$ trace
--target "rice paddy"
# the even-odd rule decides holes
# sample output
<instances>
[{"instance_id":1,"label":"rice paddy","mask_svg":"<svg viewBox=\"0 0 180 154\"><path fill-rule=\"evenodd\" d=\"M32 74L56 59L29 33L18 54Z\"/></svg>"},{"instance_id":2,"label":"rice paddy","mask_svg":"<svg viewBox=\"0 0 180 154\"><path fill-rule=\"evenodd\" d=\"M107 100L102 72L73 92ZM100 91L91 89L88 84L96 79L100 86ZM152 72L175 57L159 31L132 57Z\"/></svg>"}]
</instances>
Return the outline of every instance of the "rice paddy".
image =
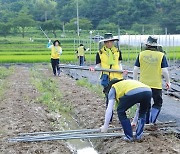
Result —
<instances>
[{"instance_id":1,"label":"rice paddy","mask_svg":"<svg viewBox=\"0 0 180 154\"><path fill-rule=\"evenodd\" d=\"M43 38L38 38L33 40L35 41L31 42L28 37L23 39L18 37L14 37L12 38L0 38L0 63L35 63L50 62L50 51L46 46L48 41L47 40ZM61 39L62 46L63 50L63 54L60 57L60 61L63 63L69 63L73 62L73 63L78 61L76 53L77 48L79 44L75 43L74 44L74 39L69 39L65 38L67 39ZM137 56L140 51L140 47L135 47L124 45L125 46L121 46L122 55L124 60L126 61L135 60ZM180 47L166 47L165 49L167 53L168 59L173 60L180 60ZM91 51L86 52L86 61L89 62L94 63L95 61L96 54L98 51L98 44L92 41L91 47ZM88 49L90 45L89 42L85 42L85 47Z\"/></svg>"}]
</instances>

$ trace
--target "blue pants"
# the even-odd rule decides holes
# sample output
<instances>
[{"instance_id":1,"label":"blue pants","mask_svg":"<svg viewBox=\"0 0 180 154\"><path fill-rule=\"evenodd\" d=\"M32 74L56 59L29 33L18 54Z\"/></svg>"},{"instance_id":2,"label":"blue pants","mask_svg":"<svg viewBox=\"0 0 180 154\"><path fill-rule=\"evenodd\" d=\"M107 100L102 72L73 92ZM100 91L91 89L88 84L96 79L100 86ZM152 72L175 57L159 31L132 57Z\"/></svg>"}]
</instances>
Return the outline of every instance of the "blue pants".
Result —
<instances>
[{"instance_id":1,"label":"blue pants","mask_svg":"<svg viewBox=\"0 0 180 154\"><path fill-rule=\"evenodd\" d=\"M84 66L84 56L79 56L79 62L80 66Z\"/></svg>"},{"instance_id":2,"label":"blue pants","mask_svg":"<svg viewBox=\"0 0 180 154\"><path fill-rule=\"evenodd\" d=\"M151 91L143 91L145 92L141 92L133 95L126 95L120 98L120 102L117 109L118 117L120 121L125 120L127 119L126 112L126 111L134 105L138 103L140 103L139 118L145 118L146 112L147 112L150 105L151 105L151 101L152 93Z\"/></svg>"}]
</instances>

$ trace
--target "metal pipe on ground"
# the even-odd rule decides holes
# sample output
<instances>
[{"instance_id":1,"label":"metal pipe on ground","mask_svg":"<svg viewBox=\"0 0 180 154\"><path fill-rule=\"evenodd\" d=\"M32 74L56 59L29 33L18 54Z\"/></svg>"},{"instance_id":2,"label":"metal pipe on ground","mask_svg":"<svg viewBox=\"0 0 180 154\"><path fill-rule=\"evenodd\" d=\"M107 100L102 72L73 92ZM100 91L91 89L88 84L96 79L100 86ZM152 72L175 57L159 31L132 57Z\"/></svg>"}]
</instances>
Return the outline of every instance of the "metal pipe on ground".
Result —
<instances>
[{"instance_id":1,"label":"metal pipe on ground","mask_svg":"<svg viewBox=\"0 0 180 154\"><path fill-rule=\"evenodd\" d=\"M50 134L58 134L73 133L91 133L100 132L100 129L82 129L80 130L75 130L61 131L46 132L41 132L27 133L20 133L19 136L34 135ZM120 130L123 128L119 127L117 128L109 128L108 131L115 131Z\"/></svg>"},{"instance_id":2,"label":"metal pipe on ground","mask_svg":"<svg viewBox=\"0 0 180 154\"><path fill-rule=\"evenodd\" d=\"M59 135L51 136L44 136L37 138L12 138L8 140L11 142L28 142L43 141L61 140L74 139L82 139L97 138L101 138L116 137L121 137L125 135L122 133L102 133L100 134L80 134L65 136L57 136Z\"/></svg>"},{"instance_id":3,"label":"metal pipe on ground","mask_svg":"<svg viewBox=\"0 0 180 154\"><path fill-rule=\"evenodd\" d=\"M73 69L84 70L88 70L89 72L90 68L91 67L85 66L81 66L73 65L59 64L60 69L61 68L68 69ZM94 71L109 72L117 72L122 73L125 71L121 70L108 69L98 68L94 68ZM129 73L133 73L133 71L126 71Z\"/></svg>"},{"instance_id":4,"label":"metal pipe on ground","mask_svg":"<svg viewBox=\"0 0 180 154\"><path fill-rule=\"evenodd\" d=\"M76 139L82 139L99 138L116 137L121 137L125 135L122 133L97 133L101 131L98 129L85 129L83 130L77 130L63 131L65 132L60 131L57 133L61 133L60 134L56 134L57 132L38 132L31 134L33 133L26 133L26 136L21 136L9 139L10 142L27 142L44 141L59 140ZM171 121L167 122L159 122L155 124L154 125L154 126L159 128L170 127L175 127L176 122L174 121ZM119 130L123 128L121 128L111 128L108 130ZM146 128L149 126L153 126L149 124L144 127ZM145 135L149 135L151 133L144 133ZM29 134L34 136L30 136L27 134ZM87 133L91 133L92 134L87 134ZM53 135L51 134L56 133ZM41 134L44 133L44 135ZM33 135L37 135L37 136L35 136ZM42 135L40 136L38 136L38 135Z\"/></svg>"},{"instance_id":5,"label":"metal pipe on ground","mask_svg":"<svg viewBox=\"0 0 180 154\"><path fill-rule=\"evenodd\" d=\"M45 134L43 135L50 134L69 134L67 133L71 134L86 133L91 133L100 132L100 129L81 129L79 130L75 130L59 131L44 132L40 132L26 133L21 133L17 135L21 136L34 135L41 135ZM155 125L159 127L165 127L163 126L167 127L166 126L174 125L177 123L174 121L169 121L167 122L157 122ZM122 129L122 127L118 127L114 128L109 128L108 131L117 131ZM152 124L146 124L145 127L153 126L152 125Z\"/></svg>"}]
</instances>

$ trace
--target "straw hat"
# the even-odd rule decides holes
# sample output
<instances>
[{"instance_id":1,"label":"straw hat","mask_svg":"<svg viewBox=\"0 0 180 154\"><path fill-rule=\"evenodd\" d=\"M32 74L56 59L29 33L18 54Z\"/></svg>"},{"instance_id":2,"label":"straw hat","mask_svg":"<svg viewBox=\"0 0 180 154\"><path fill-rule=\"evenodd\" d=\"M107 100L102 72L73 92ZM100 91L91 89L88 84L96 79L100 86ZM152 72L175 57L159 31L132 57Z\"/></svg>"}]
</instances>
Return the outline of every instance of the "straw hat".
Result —
<instances>
[{"instance_id":1,"label":"straw hat","mask_svg":"<svg viewBox=\"0 0 180 154\"><path fill-rule=\"evenodd\" d=\"M118 41L120 39L113 37L112 33L105 33L104 35L104 39L98 42L102 42L113 41Z\"/></svg>"}]
</instances>

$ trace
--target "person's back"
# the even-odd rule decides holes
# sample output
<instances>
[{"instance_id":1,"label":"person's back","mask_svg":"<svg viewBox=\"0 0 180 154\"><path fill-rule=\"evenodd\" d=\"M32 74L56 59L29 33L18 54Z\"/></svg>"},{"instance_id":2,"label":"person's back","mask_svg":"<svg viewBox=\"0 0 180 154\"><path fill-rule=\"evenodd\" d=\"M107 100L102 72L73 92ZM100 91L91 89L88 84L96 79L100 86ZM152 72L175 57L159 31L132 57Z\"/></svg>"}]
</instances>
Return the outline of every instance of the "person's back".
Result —
<instances>
[{"instance_id":1,"label":"person's back","mask_svg":"<svg viewBox=\"0 0 180 154\"><path fill-rule=\"evenodd\" d=\"M139 54L140 72L140 81L145 84L151 87L152 88L161 89L162 87L162 70L161 65L164 54L164 53L156 51L149 50L145 50Z\"/></svg>"},{"instance_id":2,"label":"person's back","mask_svg":"<svg viewBox=\"0 0 180 154\"><path fill-rule=\"evenodd\" d=\"M112 88L113 86L116 90L116 96L117 100L121 97L123 96L130 91L137 88L150 88L150 87L138 81L134 80L125 80L118 82L113 85Z\"/></svg>"},{"instance_id":3,"label":"person's back","mask_svg":"<svg viewBox=\"0 0 180 154\"><path fill-rule=\"evenodd\" d=\"M161 109L163 101L162 96L162 75L165 77L166 81L166 86L168 90L170 87L170 80L168 70L168 65L166 57L164 53L160 51L159 50L160 46L162 48L157 42L157 38L150 36L149 36L146 43L145 42L146 48L146 50L141 52L140 53L137 58L135 64L133 72L133 79L138 80L138 71L140 68L140 81L145 84L149 86L152 90L153 105L149 107L149 108L146 115L146 123L155 123ZM136 122L136 120L133 120L132 124L134 125ZM136 112L136 115L134 119L136 119L138 112Z\"/></svg>"}]
</instances>

